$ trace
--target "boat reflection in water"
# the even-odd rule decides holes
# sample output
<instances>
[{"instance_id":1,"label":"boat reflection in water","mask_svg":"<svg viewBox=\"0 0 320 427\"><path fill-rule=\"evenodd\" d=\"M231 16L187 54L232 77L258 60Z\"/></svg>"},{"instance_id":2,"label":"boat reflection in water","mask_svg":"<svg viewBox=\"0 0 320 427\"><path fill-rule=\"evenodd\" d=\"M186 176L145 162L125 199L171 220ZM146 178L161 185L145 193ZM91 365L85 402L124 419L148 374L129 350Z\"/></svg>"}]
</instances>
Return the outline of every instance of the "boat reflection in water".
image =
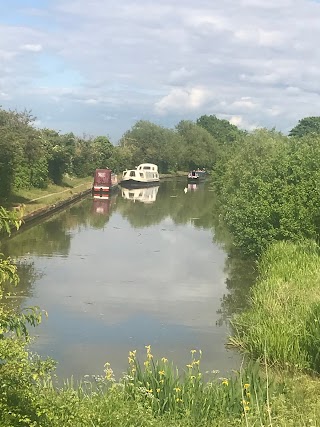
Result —
<instances>
[{"instance_id":1,"label":"boat reflection in water","mask_svg":"<svg viewBox=\"0 0 320 427\"><path fill-rule=\"evenodd\" d=\"M117 195L104 194L100 195L94 195L93 198L93 207L92 209L93 213L103 215L109 215L112 207L114 205Z\"/></svg>"},{"instance_id":2,"label":"boat reflection in water","mask_svg":"<svg viewBox=\"0 0 320 427\"><path fill-rule=\"evenodd\" d=\"M193 183L188 183L188 185L187 190L190 191L197 191L199 188L199 184Z\"/></svg>"},{"instance_id":3,"label":"boat reflection in water","mask_svg":"<svg viewBox=\"0 0 320 427\"><path fill-rule=\"evenodd\" d=\"M154 187L140 188L122 188L122 197L125 199L142 202L143 203L148 204L152 203L156 201L157 194L158 192L159 186L152 186Z\"/></svg>"}]
</instances>

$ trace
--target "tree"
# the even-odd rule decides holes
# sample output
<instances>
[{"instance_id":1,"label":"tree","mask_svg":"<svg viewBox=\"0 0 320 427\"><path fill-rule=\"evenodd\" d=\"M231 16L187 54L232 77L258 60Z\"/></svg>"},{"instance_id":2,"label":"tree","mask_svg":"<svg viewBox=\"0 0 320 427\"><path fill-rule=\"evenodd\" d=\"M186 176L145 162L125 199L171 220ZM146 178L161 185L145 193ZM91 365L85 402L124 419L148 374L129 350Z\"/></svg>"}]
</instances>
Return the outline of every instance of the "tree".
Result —
<instances>
[{"instance_id":1,"label":"tree","mask_svg":"<svg viewBox=\"0 0 320 427\"><path fill-rule=\"evenodd\" d=\"M176 160L172 158L173 153L170 149L171 146L177 143L177 137L174 131L157 125L148 121L140 120L132 128L124 134L120 141L120 147L130 149L132 152L133 167L144 162L156 163L159 167L159 171L165 173L175 166Z\"/></svg>"},{"instance_id":2,"label":"tree","mask_svg":"<svg viewBox=\"0 0 320 427\"><path fill-rule=\"evenodd\" d=\"M312 117L308 117L301 119L298 123L294 128L290 130L289 135L290 136L292 136L301 137L310 133L313 133L320 134L320 116L316 116Z\"/></svg>"},{"instance_id":3,"label":"tree","mask_svg":"<svg viewBox=\"0 0 320 427\"><path fill-rule=\"evenodd\" d=\"M224 119L219 119L214 115L204 115L197 119L196 123L200 126L208 131L216 140L220 145L225 144L229 144L237 141L245 136L246 132L242 131L236 126L232 124L228 121Z\"/></svg>"},{"instance_id":4,"label":"tree","mask_svg":"<svg viewBox=\"0 0 320 427\"><path fill-rule=\"evenodd\" d=\"M183 143L183 154L184 158L183 161L184 167L190 170L198 168L204 168L211 169L215 163L218 150L218 144L214 137L205 129L190 121L180 121L176 127L177 132L181 136Z\"/></svg>"}]
</instances>

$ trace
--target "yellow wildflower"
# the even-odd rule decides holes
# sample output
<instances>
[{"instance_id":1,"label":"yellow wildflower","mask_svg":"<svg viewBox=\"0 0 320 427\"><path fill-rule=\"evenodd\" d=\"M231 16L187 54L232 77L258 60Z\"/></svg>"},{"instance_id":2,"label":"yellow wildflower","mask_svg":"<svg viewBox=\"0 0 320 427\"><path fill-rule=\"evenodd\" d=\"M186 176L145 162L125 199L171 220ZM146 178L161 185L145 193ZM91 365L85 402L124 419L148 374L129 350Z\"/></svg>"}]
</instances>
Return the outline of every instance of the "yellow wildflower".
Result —
<instances>
[{"instance_id":1,"label":"yellow wildflower","mask_svg":"<svg viewBox=\"0 0 320 427\"><path fill-rule=\"evenodd\" d=\"M244 409L246 412L250 410L249 406L245 406Z\"/></svg>"},{"instance_id":2,"label":"yellow wildflower","mask_svg":"<svg viewBox=\"0 0 320 427\"><path fill-rule=\"evenodd\" d=\"M192 379L194 379L197 378L193 375L189 377Z\"/></svg>"},{"instance_id":3,"label":"yellow wildflower","mask_svg":"<svg viewBox=\"0 0 320 427\"><path fill-rule=\"evenodd\" d=\"M178 387L175 387L173 390L176 392L178 392L182 390Z\"/></svg>"},{"instance_id":4,"label":"yellow wildflower","mask_svg":"<svg viewBox=\"0 0 320 427\"><path fill-rule=\"evenodd\" d=\"M168 359L164 357L162 357L161 361L164 363L168 362Z\"/></svg>"},{"instance_id":5,"label":"yellow wildflower","mask_svg":"<svg viewBox=\"0 0 320 427\"><path fill-rule=\"evenodd\" d=\"M164 376L165 375L165 371L163 370L161 370L160 372L159 370L159 374L160 376Z\"/></svg>"},{"instance_id":6,"label":"yellow wildflower","mask_svg":"<svg viewBox=\"0 0 320 427\"><path fill-rule=\"evenodd\" d=\"M222 382L222 384L228 386L228 379L224 379Z\"/></svg>"},{"instance_id":7,"label":"yellow wildflower","mask_svg":"<svg viewBox=\"0 0 320 427\"><path fill-rule=\"evenodd\" d=\"M144 362L144 366L147 367L149 366L149 361L147 360Z\"/></svg>"},{"instance_id":8,"label":"yellow wildflower","mask_svg":"<svg viewBox=\"0 0 320 427\"><path fill-rule=\"evenodd\" d=\"M190 364L187 364L186 367L191 368L194 366Z\"/></svg>"},{"instance_id":9,"label":"yellow wildflower","mask_svg":"<svg viewBox=\"0 0 320 427\"><path fill-rule=\"evenodd\" d=\"M134 351L129 351L129 356L133 358L136 356L136 350L132 350Z\"/></svg>"},{"instance_id":10,"label":"yellow wildflower","mask_svg":"<svg viewBox=\"0 0 320 427\"><path fill-rule=\"evenodd\" d=\"M152 391L154 390L151 389L147 390L147 392L148 393L152 394L154 392Z\"/></svg>"},{"instance_id":11,"label":"yellow wildflower","mask_svg":"<svg viewBox=\"0 0 320 427\"><path fill-rule=\"evenodd\" d=\"M199 367L200 361L201 360L196 360L192 362L194 365L198 365Z\"/></svg>"},{"instance_id":12,"label":"yellow wildflower","mask_svg":"<svg viewBox=\"0 0 320 427\"><path fill-rule=\"evenodd\" d=\"M129 364L134 363L134 359L129 356L128 359Z\"/></svg>"},{"instance_id":13,"label":"yellow wildflower","mask_svg":"<svg viewBox=\"0 0 320 427\"><path fill-rule=\"evenodd\" d=\"M153 357L154 356L150 353L147 354L148 359L152 359Z\"/></svg>"},{"instance_id":14,"label":"yellow wildflower","mask_svg":"<svg viewBox=\"0 0 320 427\"><path fill-rule=\"evenodd\" d=\"M161 378L160 383L163 384L164 382L163 378L162 380Z\"/></svg>"},{"instance_id":15,"label":"yellow wildflower","mask_svg":"<svg viewBox=\"0 0 320 427\"><path fill-rule=\"evenodd\" d=\"M247 390L248 390L250 386L251 385L247 383L245 384L244 385L244 389Z\"/></svg>"},{"instance_id":16,"label":"yellow wildflower","mask_svg":"<svg viewBox=\"0 0 320 427\"><path fill-rule=\"evenodd\" d=\"M158 388L156 389L157 393L160 393L160 388Z\"/></svg>"},{"instance_id":17,"label":"yellow wildflower","mask_svg":"<svg viewBox=\"0 0 320 427\"><path fill-rule=\"evenodd\" d=\"M144 347L148 350L146 351L149 352L151 351L151 345L148 345Z\"/></svg>"},{"instance_id":18,"label":"yellow wildflower","mask_svg":"<svg viewBox=\"0 0 320 427\"><path fill-rule=\"evenodd\" d=\"M196 353L196 350L194 349L190 351L192 355L193 354Z\"/></svg>"}]
</instances>

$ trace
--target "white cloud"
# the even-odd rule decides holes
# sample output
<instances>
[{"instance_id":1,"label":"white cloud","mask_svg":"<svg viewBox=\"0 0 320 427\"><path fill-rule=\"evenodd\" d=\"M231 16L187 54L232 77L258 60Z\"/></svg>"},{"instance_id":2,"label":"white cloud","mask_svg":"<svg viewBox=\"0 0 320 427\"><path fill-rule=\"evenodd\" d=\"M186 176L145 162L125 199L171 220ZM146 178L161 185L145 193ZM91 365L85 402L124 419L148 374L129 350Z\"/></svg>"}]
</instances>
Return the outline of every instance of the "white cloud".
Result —
<instances>
[{"instance_id":1,"label":"white cloud","mask_svg":"<svg viewBox=\"0 0 320 427\"><path fill-rule=\"evenodd\" d=\"M181 88L172 89L169 94L165 96L159 101L155 103L155 111L161 114L167 113L173 111L183 111L196 110L203 106L209 98L208 91L207 89L199 87L196 87L188 89L179 89Z\"/></svg>"},{"instance_id":2,"label":"white cloud","mask_svg":"<svg viewBox=\"0 0 320 427\"><path fill-rule=\"evenodd\" d=\"M40 52L44 49L43 48L41 44L25 44L21 46L21 49L26 51L35 52Z\"/></svg>"},{"instance_id":3,"label":"white cloud","mask_svg":"<svg viewBox=\"0 0 320 427\"><path fill-rule=\"evenodd\" d=\"M19 12L19 26L9 23L0 25L0 94L2 106L10 108L31 108L44 123L46 115L52 117L50 125L61 129L64 123L76 132L88 131L99 134L106 126L106 120L101 120L102 115L116 116L118 120L108 120L108 131L113 138L117 138L133 124L132 117L154 120L161 125L173 125L186 118L195 119L204 113L230 117L242 117L242 124L255 124L287 130L294 126L299 119L307 115L319 115L320 101L318 85L320 74L320 54L316 42L320 36L320 3L309 0L230 0L223 2L213 2L209 0L187 0L173 4L167 0L157 4L149 0L123 1L111 4L102 0L91 0L89 9L87 0L49 0L42 6L17 10L13 3L8 6L12 13ZM58 114L57 103L64 105L64 116ZM79 115L87 119L79 121ZM74 73L82 78L73 78Z\"/></svg>"}]
</instances>

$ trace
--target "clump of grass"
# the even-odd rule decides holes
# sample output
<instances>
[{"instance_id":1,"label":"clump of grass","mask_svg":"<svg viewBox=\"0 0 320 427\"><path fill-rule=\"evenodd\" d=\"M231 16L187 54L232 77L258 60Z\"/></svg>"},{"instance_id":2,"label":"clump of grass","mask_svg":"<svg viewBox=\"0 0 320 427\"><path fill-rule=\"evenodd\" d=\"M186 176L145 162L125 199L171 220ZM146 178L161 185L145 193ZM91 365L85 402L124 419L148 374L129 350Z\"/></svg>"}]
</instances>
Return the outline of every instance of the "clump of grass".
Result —
<instances>
[{"instance_id":1,"label":"clump of grass","mask_svg":"<svg viewBox=\"0 0 320 427\"><path fill-rule=\"evenodd\" d=\"M283 383L277 383L261 373L259 362L248 363L246 367L234 372L230 378L218 378L218 371L212 371L210 381L205 381L200 370L201 356L201 351L191 350L191 360L182 374L165 358L154 361L150 346L146 346L146 357L144 362L140 363L136 356L136 351L130 351L129 356L129 367L128 374L123 378L122 382L128 395L134 400L143 401L145 406L150 409L155 416L161 416L168 414L176 420L187 416L197 425L205 425L218 418L233 418L242 419L255 414L261 421L265 421L269 413L266 409L275 396L284 392Z\"/></svg>"},{"instance_id":2,"label":"clump of grass","mask_svg":"<svg viewBox=\"0 0 320 427\"><path fill-rule=\"evenodd\" d=\"M260 261L260 277L257 283L252 289L249 309L233 319L234 335L230 340L231 344L237 346L255 358L261 358L265 355L267 362L288 366L302 368L310 368L319 372L320 366L319 348L320 337L320 251L315 242L307 241L301 243L279 242L271 245Z\"/></svg>"}]
</instances>

